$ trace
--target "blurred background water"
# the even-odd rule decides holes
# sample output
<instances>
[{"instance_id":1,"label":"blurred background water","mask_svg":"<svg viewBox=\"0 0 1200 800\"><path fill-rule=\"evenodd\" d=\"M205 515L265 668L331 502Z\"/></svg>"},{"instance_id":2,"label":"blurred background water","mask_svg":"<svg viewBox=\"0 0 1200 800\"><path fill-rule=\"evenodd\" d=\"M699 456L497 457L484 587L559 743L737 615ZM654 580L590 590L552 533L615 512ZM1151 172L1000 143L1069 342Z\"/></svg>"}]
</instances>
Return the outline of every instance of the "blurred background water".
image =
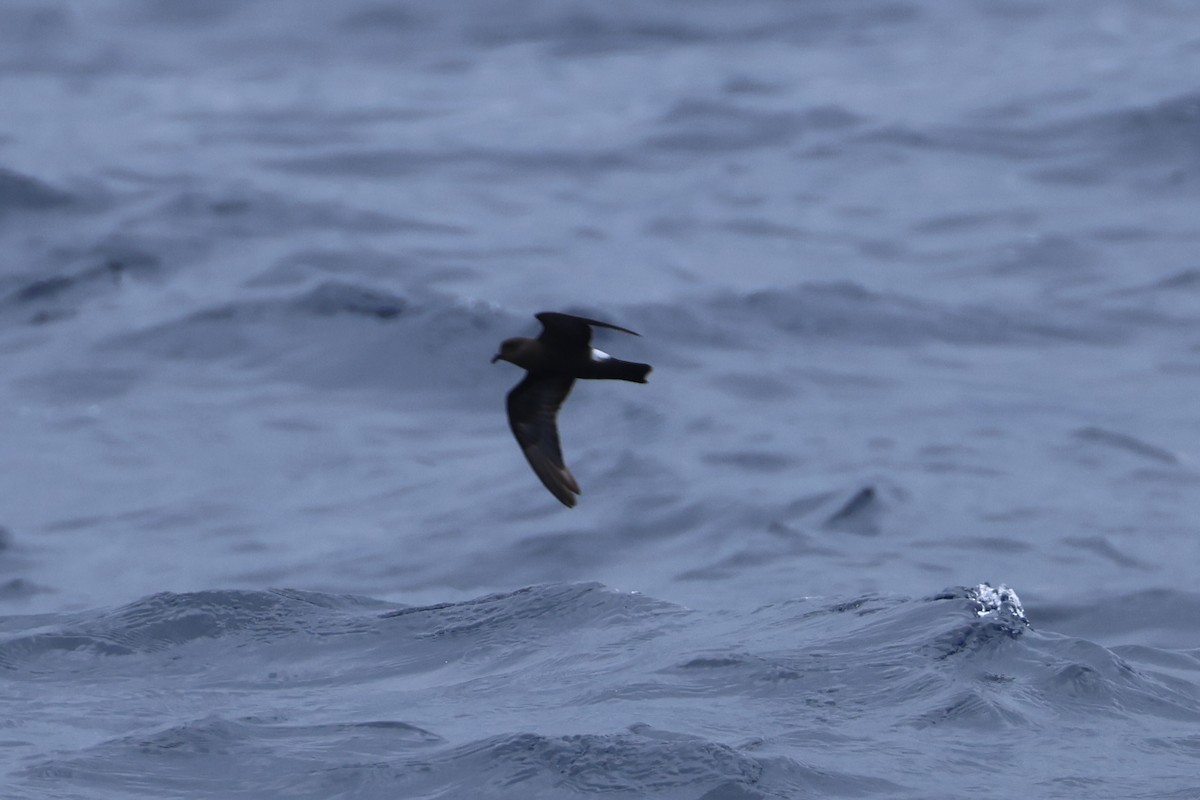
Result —
<instances>
[{"instance_id":1,"label":"blurred background water","mask_svg":"<svg viewBox=\"0 0 1200 800\"><path fill-rule=\"evenodd\" d=\"M1200 12L1191 2L663 1L652 3L506 2L7 0L0 9L0 685L6 708L1 765L12 797L901 797L1200 797L1200 593L1196 593L1200 418ZM534 334L537 310L574 311L634 328L642 337L598 333L605 351L656 366L648 385L580 384L559 417L565 455L584 492L567 511L539 485L509 433L502 402L520 371L487 362L503 337Z\"/></svg>"}]
</instances>

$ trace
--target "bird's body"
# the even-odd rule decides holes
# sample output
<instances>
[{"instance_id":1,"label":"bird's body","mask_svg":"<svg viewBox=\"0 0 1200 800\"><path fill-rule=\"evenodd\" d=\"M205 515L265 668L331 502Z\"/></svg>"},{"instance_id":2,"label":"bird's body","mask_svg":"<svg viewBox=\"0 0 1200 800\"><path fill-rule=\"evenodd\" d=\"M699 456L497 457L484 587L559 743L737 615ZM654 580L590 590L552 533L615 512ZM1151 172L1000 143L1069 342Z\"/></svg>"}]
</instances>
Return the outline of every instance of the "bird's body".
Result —
<instances>
[{"instance_id":1,"label":"bird's body","mask_svg":"<svg viewBox=\"0 0 1200 800\"><path fill-rule=\"evenodd\" d=\"M535 339L519 337L505 340L491 361L504 360L527 369L527 376L507 395L507 412L511 428L530 465L547 488L565 505L572 508L581 489L563 461L555 417L577 379L610 379L644 383L651 365L620 360L590 346L591 327L601 327L638 335L632 331L612 324L556 312L541 312L535 316L543 324L543 332Z\"/></svg>"}]
</instances>

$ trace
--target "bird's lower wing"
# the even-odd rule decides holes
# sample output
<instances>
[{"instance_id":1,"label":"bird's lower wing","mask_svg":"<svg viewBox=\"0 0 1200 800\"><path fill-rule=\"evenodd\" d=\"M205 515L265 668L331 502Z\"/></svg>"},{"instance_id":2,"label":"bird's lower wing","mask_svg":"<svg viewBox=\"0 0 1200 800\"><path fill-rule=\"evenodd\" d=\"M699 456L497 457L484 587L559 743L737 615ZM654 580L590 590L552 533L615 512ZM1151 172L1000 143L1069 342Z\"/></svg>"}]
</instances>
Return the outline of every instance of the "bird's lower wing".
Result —
<instances>
[{"instance_id":1,"label":"bird's lower wing","mask_svg":"<svg viewBox=\"0 0 1200 800\"><path fill-rule=\"evenodd\" d=\"M507 409L511 428L524 454L535 473L551 493L568 507L574 507L581 490L563 460L556 424L556 415L574 383L574 379L560 376L538 376L530 374L508 394Z\"/></svg>"}]
</instances>

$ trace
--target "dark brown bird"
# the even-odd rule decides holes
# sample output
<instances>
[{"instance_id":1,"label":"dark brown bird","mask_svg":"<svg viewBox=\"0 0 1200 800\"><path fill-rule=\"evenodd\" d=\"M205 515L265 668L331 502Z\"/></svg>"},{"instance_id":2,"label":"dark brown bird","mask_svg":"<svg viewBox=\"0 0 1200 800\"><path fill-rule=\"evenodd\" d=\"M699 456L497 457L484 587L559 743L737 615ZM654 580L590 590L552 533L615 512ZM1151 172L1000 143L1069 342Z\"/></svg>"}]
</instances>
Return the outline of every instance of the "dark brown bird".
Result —
<instances>
[{"instance_id":1,"label":"dark brown bird","mask_svg":"<svg viewBox=\"0 0 1200 800\"><path fill-rule=\"evenodd\" d=\"M652 367L647 364L619 360L590 346L592 327L601 327L636 335L634 331L612 324L556 312L542 312L535 315L544 327L537 339L519 337L505 340L491 361L504 360L526 369L528 375L507 394L507 412L511 428L528 461L545 486L566 506L574 507L581 491L575 479L564 463L556 423L556 415L577 379L613 379L644 383Z\"/></svg>"}]
</instances>

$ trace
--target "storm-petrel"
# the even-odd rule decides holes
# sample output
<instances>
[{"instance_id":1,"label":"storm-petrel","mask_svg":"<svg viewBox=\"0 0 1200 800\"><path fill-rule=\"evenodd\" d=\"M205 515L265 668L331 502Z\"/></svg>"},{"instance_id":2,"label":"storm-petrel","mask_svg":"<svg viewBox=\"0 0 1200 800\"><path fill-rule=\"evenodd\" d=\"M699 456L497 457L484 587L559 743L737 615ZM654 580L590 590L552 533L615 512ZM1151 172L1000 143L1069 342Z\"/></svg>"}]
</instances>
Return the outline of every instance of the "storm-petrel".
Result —
<instances>
[{"instance_id":1,"label":"storm-petrel","mask_svg":"<svg viewBox=\"0 0 1200 800\"><path fill-rule=\"evenodd\" d=\"M535 315L544 327L537 339L519 337L505 340L491 361L504 360L527 369L527 376L507 394L507 412L511 428L533 470L552 494L568 507L574 507L581 491L574 477L564 464L556 424L556 414L569 393L576 379L617 379L645 384L651 365L620 360L590 346L592 327L601 327L636 335L634 331L616 325L562 313L542 312Z\"/></svg>"}]
</instances>

